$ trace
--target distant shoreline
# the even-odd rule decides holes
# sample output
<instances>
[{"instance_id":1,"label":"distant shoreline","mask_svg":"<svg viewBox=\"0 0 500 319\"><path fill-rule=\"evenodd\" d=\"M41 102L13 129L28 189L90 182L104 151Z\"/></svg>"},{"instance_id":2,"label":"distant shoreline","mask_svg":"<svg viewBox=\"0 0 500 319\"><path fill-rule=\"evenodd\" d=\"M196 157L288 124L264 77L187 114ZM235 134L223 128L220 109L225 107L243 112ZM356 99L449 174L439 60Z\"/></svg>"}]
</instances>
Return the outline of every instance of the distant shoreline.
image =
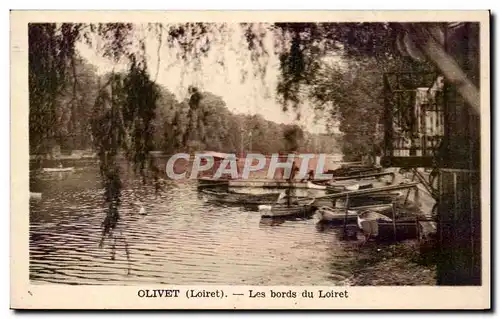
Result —
<instances>
[{"instance_id":1,"label":"distant shoreline","mask_svg":"<svg viewBox=\"0 0 500 319\"><path fill-rule=\"evenodd\" d=\"M97 153L90 154L79 154L63 155L65 154L57 155L48 155L50 154L43 155L30 155L30 161L36 160L37 156L41 159L46 160L67 160L90 159L98 159ZM344 164L356 164L361 162L343 162L341 154L326 154L326 157L329 158L334 157L339 159L335 161L341 162ZM162 158L166 158L171 156L174 154L166 154L162 152L158 151L154 151L149 153L153 157ZM125 155L117 155L116 157L125 159ZM271 157L271 154L265 156L267 157ZM286 154L282 156L286 159ZM199 152L204 154L204 151Z\"/></svg>"}]
</instances>

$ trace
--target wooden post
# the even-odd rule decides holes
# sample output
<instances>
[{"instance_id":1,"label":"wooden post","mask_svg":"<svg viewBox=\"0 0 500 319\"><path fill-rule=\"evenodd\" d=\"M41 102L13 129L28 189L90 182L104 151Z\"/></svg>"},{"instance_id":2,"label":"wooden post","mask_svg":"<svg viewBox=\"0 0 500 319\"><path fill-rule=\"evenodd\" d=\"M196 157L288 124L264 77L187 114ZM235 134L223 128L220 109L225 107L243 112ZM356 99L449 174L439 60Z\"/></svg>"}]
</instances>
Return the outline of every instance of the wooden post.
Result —
<instances>
[{"instance_id":1,"label":"wooden post","mask_svg":"<svg viewBox=\"0 0 500 319\"><path fill-rule=\"evenodd\" d=\"M418 206L416 207L420 208L420 190L418 186L414 188L414 203Z\"/></svg>"},{"instance_id":2,"label":"wooden post","mask_svg":"<svg viewBox=\"0 0 500 319\"><path fill-rule=\"evenodd\" d=\"M480 187L480 119L478 110L479 96L472 94L468 96L462 86L445 85L445 123L446 127L444 152L440 164L440 189L438 211L438 225L440 255L437 272L438 285L481 285L481 220ZM447 52L453 56L474 86L479 86L479 23L466 23L464 27L456 33L456 41L447 41Z\"/></svg>"},{"instance_id":3,"label":"wooden post","mask_svg":"<svg viewBox=\"0 0 500 319\"><path fill-rule=\"evenodd\" d=\"M407 191L403 205L406 206L411 190L412 189L408 189ZM412 169L413 173L411 181L412 182L414 181L416 174L416 169L414 168Z\"/></svg>"},{"instance_id":4,"label":"wooden post","mask_svg":"<svg viewBox=\"0 0 500 319\"><path fill-rule=\"evenodd\" d=\"M392 218L393 222L394 236L394 240L397 241L396 226L396 219L395 212L394 203L392 203Z\"/></svg>"},{"instance_id":5,"label":"wooden post","mask_svg":"<svg viewBox=\"0 0 500 319\"><path fill-rule=\"evenodd\" d=\"M479 173L469 170L443 169L441 173L441 191L438 210L438 227L440 254L440 259L438 265L438 285L481 285L481 217L479 189L480 185Z\"/></svg>"},{"instance_id":6,"label":"wooden post","mask_svg":"<svg viewBox=\"0 0 500 319\"><path fill-rule=\"evenodd\" d=\"M345 210L344 227L344 236L348 235L347 234L347 222L349 206L349 195L347 195L345 205Z\"/></svg>"}]
</instances>

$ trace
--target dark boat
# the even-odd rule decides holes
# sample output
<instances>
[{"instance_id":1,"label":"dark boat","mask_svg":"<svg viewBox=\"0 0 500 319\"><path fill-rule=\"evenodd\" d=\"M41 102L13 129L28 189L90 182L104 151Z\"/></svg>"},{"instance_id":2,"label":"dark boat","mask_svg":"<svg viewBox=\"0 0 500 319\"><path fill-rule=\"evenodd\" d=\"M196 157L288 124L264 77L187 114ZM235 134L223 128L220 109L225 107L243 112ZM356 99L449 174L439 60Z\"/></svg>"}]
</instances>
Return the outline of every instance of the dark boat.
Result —
<instances>
[{"instance_id":1,"label":"dark boat","mask_svg":"<svg viewBox=\"0 0 500 319\"><path fill-rule=\"evenodd\" d=\"M316 209L312 204L314 201L314 199L308 199L292 205L281 204L269 205L259 205L259 209L262 218L271 218L294 217L301 217L305 218L310 217L315 213Z\"/></svg>"},{"instance_id":2,"label":"dark boat","mask_svg":"<svg viewBox=\"0 0 500 319\"><path fill-rule=\"evenodd\" d=\"M365 234L365 236L376 238L377 241L387 241L411 239L417 238L418 234L418 222L416 217L407 217L394 220L383 214L372 211L366 211L358 214L358 226Z\"/></svg>"},{"instance_id":3,"label":"dark boat","mask_svg":"<svg viewBox=\"0 0 500 319\"><path fill-rule=\"evenodd\" d=\"M216 179L208 178L199 178L198 180L197 178L198 185L198 189L213 188L211 187L222 188L227 189L228 187L229 181L227 180Z\"/></svg>"},{"instance_id":4,"label":"dark boat","mask_svg":"<svg viewBox=\"0 0 500 319\"><path fill-rule=\"evenodd\" d=\"M335 177L342 177L353 176L362 174L375 173L382 171L382 167L378 167L363 165L350 165L348 166L343 166L334 170L328 170L326 173L331 174Z\"/></svg>"},{"instance_id":5,"label":"dark boat","mask_svg":"<svg viewBox=\"0 0 500 319\"><path fill-rule=\"evenodd\" d=\"M231 192L226 192L203 189L200 191L204 194L208 195L218 202L225 203L248 205L253 205L270 204L277 203L280 197L281 193L252 194L248 194Z\"/></svg>"}]
</instances>

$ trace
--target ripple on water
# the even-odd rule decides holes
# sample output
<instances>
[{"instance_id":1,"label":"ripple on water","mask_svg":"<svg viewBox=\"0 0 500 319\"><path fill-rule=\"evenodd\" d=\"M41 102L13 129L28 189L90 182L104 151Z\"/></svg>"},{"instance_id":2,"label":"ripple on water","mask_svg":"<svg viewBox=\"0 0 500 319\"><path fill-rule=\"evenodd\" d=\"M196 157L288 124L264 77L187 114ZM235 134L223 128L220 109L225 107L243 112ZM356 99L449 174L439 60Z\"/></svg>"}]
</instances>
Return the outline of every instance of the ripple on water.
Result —
<instances>
[{"instance_id":1,"label":"ripple on water","mask_svg":"<svg viewBox=\"0 0 500 319\"><path fill-rule=\"evenodd\" d=\"M345 271L332 271L331 262L334 258L348 259L349 255L331 233L317 231L315 226L316 220L281 221L275 224L261 220L259 213L234 206L222 206L206 202L198 193L194 184L184 183L168 187L161 197L156 198L152 188L133 181L123 190L120 221L111 238L105 238L101 246L101 224L105 215L105 208L100 181L95 171L82 169L66 176L62 179L49 177L45 173L41 178L43 200L30 206L30 279L35 283L94 284L133 284L144 283L193 284L255 284L284 285L288 284L329 285L340 284L350 274ZM137 201L143 202L147 215L138 214Z\"/></svg>"}]
</instances>

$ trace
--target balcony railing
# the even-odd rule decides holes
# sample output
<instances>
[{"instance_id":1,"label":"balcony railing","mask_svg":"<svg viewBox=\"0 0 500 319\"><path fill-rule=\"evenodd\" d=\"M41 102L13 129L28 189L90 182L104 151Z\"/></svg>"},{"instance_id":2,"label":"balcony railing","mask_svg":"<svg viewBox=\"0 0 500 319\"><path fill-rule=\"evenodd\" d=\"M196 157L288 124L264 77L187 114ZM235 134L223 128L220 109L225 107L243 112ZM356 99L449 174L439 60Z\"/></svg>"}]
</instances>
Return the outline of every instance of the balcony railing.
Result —
<instances>
[{"instance_id":1,"label":"balcony railing","mask_svg":"<svg viewBox=\"0 0 500 319\"><path fill-rule=\"evenodd\" d=\"M383 75L384 87L384 102L385 106L384 119L384 154L381 164L387 166L408 168L417 167L433 167L434 159L445 134L443 90L444 86L444 79L436 73L387 73Z\"/></svg>"}]
</instances>

